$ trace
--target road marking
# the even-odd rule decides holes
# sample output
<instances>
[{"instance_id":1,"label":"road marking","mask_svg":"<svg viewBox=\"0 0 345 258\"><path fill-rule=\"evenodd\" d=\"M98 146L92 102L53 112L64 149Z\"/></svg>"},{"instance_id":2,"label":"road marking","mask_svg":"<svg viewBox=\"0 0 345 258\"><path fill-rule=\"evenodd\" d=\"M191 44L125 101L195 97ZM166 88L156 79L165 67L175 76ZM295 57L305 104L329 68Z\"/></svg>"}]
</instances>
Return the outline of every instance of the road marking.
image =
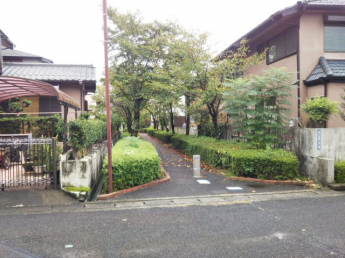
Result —
<instances>
[{"instance_id":1,"label":"road marking","mask_svg":"<svg viewBox=\"0 0 345 258\"><path fill-rule=\"evenodd\" d=\"M243 188L241 187L227 187L225 188L231 191L239 190L243 190Z\"/></svg>"},{"instance_id":2,"label":"road marking","mask_svg":"<svg viewBox=\"0 0 345 258\"><path fill-rule=\"evenodd\" d=\"M209 184L211 183L207 180L197 180L199 184Z\"/></svg>"}]
</instances>

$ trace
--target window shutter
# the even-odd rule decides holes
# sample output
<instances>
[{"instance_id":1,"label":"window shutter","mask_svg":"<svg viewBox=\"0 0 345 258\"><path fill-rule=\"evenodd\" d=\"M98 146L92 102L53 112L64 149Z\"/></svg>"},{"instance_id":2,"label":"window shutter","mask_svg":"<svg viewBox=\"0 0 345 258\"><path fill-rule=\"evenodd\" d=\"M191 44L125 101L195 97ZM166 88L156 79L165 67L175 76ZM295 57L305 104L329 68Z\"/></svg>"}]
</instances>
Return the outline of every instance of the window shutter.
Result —
<instances>
[{"instance_id":1,"label":"window shutter","mask_svg":"<svg viewBox=\"0 0 345 258\"><path fill-rule=\"evenodd\" d=\"M325 51L344 52L345 52L345 27L335 26L325 26Z\"/></svg>"},{"instance_id":2,"label":"window shutter","mask_svg":"<svg viewBox=\"0 0 345 258\"><path fill-rule=\"evenodd\" d=\"M297 27L292 27L292 28L286 31L286 55L289 55L294 53L297 52L298 34Z\"/></svg>"}]
</instances>

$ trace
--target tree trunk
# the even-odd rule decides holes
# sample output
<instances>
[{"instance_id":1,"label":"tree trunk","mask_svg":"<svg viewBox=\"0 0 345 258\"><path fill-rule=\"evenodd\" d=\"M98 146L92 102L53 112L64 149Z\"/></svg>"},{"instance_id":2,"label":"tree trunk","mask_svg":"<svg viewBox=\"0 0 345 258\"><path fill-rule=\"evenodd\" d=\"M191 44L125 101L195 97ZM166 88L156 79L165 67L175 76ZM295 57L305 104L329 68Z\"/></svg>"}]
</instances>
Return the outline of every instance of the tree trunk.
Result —
<instances>
[{"instance_id":1,"label":"tree trunk","mask_svg":"<svg viewBox=\"0 0 345 258\"><path fill-rule=\"evenodd\" d=\"M189 111L190 104L191 100L190 102L190 97L188 96L186 96L186 114L187 112L186 117L186 135L190 135L190 115L188 109Z\"/></svg>"},{"instance_id":2,"label":"tree trunk","mask_svg":"<svg viewBox=\"0 0 345 258\"><path fill-rule=\"evenodd\" d=\"M134 127L132 132L132 136L133 136L137 137L138 135L139 128L140 122L140 112L141 100L136 100L134 103L134 124L133 122Z\"/></svg>"},{"instance_id":3,"label":"tree trunk","mask_svg":"<svg viewBox=\"0 0 345 258\"><path fill-rule=\"evenodd\" d=\"M170 115L170 122L172 133L175 134L174 125L174 118L172 106L172 103L169 103L170 109L170 113L169 111Z\"/></svg>"}]
</instances>

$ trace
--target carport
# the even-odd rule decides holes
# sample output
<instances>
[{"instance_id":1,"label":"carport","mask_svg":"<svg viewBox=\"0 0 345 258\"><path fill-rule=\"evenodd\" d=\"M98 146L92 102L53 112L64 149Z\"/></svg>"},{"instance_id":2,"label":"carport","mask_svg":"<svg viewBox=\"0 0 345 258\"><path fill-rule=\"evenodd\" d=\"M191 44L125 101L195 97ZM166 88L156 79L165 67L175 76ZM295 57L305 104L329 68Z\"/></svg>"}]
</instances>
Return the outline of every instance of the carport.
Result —
<instances>
[{"instance_id":1,"label":"carport","mask_svg":"<svg viewBox=\"0 0 345 258\"><path fill-rule=\"evenodd\" d=\"M79 104L71 97L65 93L61 91L56 89L53 85L41 81L18 77L0 76L0 102L13 98L19 97L40 96L53 97L57 97L60 104L64 107L63 115L64 121L64 151L66 151L67 145L67 117L69 108L75 109L75 111L79 110L80 108Z\"/></svg>"}]
</instances>

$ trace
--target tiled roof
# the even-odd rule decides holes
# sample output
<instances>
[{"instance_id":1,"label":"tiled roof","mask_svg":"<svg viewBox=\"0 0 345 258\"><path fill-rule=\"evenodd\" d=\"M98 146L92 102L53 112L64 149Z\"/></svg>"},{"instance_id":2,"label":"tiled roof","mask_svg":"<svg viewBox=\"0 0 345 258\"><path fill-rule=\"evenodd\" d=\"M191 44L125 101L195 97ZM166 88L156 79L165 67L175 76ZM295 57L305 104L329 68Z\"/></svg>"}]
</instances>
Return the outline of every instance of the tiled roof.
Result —
<instances>
[{"instance_id":1,"label":"tiled roof","mask_svg":"<svg viewBox=\"0 0 345 258\"><path fill-rule=\"evenodd\" d=\"M19 77L37 80L50 81L96 81L95 71L95 67L91 65L67 65L44 63L6 63L5 61L3 69L3 76Z\"/></svg>"},{"instance_id":2,"label":"tiled roof","mask_svg":"<svg viewBox=\"0 0 345 258\"><path fill-rule=\"evenodd\" d=\"M20 51L12 49L4 49L3 52L3 56L6 57L16 57L31 58L40 59L46 63L54 63L51 60L44 58L40 56L35 55Z\"/></svg>"},{"instance_id":3,"label":"tiled roof","mask_svg":"<svg viewBox=\"0 0 345 258\"><path fill-rule=\"evenodd\" d=\"M233 43L218 55L215 59L218 60L223 59L227 55L229 50L233 50L233 51L237 49L242 39L246 38L250 40L257 35L261 33L268 28L274 24L278 22L283 18L292 15L296 15L306 10L311 10L313 11L318 10L325 11L329 8L334 8L339 6L339 12L343 12L344 7L340 7L345 5L345 0L301 0L303 1L298 1L295 5L287 7L278 11L270 16L270 17L257 26Z\"/></svg>"},{"instance_id":4,"label":"tiled roof","mask_svg":"<svg viewBox=\"0 0 345 258\"><path fill-rule=\"evenodd\" d=\"M318 84L323 80L331 81L334 80L341 79L345 78L345 60L327 60L323 57L320 57L319 62L315 69L314 70L305 81L306 86L307 85L314 85Z\"/></svg>"},{"instance_id":5,"label":"tiled roof","mask_svg":"<svg viewBox=\"0 0 345 258\"><path fill-rule=\"evenodd\" d=\"M312 5L316 4L314 5L345 5L345 0L313 0L309 1L305 1L309 4Z\"/></svg>"}]
</instances>

